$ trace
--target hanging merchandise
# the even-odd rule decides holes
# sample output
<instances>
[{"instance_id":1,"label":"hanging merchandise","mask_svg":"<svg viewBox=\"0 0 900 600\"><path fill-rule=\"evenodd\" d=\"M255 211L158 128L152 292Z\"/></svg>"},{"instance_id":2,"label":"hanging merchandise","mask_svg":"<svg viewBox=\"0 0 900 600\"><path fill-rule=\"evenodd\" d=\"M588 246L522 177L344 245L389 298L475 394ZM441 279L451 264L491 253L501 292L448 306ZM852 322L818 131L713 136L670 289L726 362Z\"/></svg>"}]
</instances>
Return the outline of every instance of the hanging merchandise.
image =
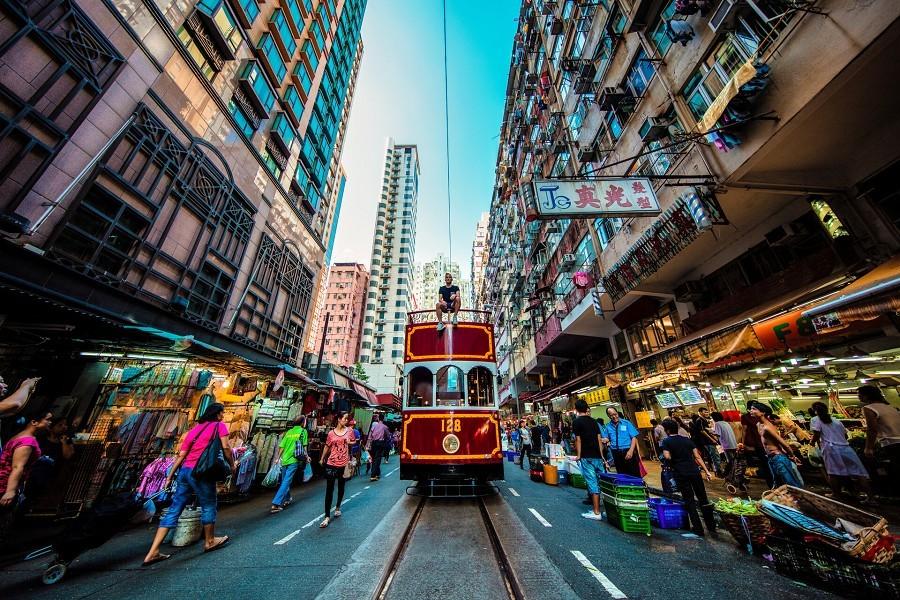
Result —
<instances>
[{"instance_id":1,"label":"hanging merchandise","mask_svg":"<svg viewBox=\"0 0 900 600\"><path fill-rule=\"evenodd\" d=\"M162 489L169 471L173 465L175 460L173 456L169 455L159 457L146 466L141 474L140 481L137 487L136 492L144 497L153 496Z\"/></svg>"}]
</instances>

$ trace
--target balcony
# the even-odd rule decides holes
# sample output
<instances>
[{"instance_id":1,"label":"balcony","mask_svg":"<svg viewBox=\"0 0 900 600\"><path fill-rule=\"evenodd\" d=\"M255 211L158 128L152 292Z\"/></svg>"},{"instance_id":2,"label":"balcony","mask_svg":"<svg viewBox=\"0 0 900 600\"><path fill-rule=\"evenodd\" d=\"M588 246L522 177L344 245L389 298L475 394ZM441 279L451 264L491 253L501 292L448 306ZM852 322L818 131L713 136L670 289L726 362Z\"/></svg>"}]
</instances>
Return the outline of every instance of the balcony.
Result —
<instances>
[{"instance_id":1,"label":"balcony","mask_svg":"<svg viewBox=\"0 0 900 600\"><path fill-rule=\"evenodd\" d=\"M239 84L244 92L247 102L252 106L253 110L260 119L265 119L274 106L276 96L261 69L258 62L250 59L239 72Z\"/></svg>"},{"instance_id":2,"label":"balcony","mask_svg":"<svg viewBox=\"0 0 900 600\"><path fill-rule=\"evenodd\" d=\"M196 9L188 19L189 28L193 30L191 23L191 17L196 17L202 25L208 39L219 52L224 60L234 60L243 38L237 25L232 18L231 14L224 5L224 0L200 0L197 4Z\"/></svg>"},{"instance_id":3,"label":"balcony","mask_svg":"<svg viewBox=\"0 0 900 600\"><path fill-rule=\"evenodd\" d=\"M293 145L296 140L297 134L290 121L283 112L278 112L273 120L271 132L271 138L286 154L290 154Z\"/></svg>"}]
</instances>

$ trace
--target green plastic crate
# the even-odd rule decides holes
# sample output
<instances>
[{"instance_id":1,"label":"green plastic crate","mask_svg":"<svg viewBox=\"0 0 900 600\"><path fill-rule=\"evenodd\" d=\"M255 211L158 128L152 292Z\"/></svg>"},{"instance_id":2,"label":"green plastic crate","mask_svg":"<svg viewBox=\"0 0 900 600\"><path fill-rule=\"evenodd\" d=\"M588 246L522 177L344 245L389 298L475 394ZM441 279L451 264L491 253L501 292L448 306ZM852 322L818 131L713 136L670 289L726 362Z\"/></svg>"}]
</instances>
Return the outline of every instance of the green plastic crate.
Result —
<instances>
[{"instance_id":1,"label":"green plastic crate","mask_svg":"<svg viewBox=\"0 0 900 600\"><path fill-rule=\"evenodd\" d=\"M604 500L604 505L607 515L608 521L625 532L632 533L643 533L650 536L651 528L649 517L649 510L646 508L642 509L634 508L619 507Z\"/></svg>"},{"instance_id":2,"label":"green plastic crate","mask_svg":"<svg viewBox=\"0 0 900 600\"><path fill-rule=\"evenodd\" d=\"M611 504L619 508L636 509L644 509L649 510L648 502L646 497L642 499L634 498L627 498L611 496L605 492L601 492L604 503Z\"/></svg>"},{"instance_id":3,"label":"green plastic crate","mask_svg":"<svg viewBox=\"0 0 900 600\"><path fill-rule=\"evenodd\" d=\"M642 500L646 501L648 496L646 487L626 486L617 486L600 479L600 486L601 492L613 497L625 499Z\"/></svg>"},{"instance_id":4,"label":"green plastic crate","mask_svg":"<svg viewBox=\"0 0 900 600\"><path fill-rule=\"evenodd\" d=\"M569 478L570 484L574 487L581 489L586 489L587 487L583 475L578 474L576 473L572 473Z\"/></svg>"}]
</instances>

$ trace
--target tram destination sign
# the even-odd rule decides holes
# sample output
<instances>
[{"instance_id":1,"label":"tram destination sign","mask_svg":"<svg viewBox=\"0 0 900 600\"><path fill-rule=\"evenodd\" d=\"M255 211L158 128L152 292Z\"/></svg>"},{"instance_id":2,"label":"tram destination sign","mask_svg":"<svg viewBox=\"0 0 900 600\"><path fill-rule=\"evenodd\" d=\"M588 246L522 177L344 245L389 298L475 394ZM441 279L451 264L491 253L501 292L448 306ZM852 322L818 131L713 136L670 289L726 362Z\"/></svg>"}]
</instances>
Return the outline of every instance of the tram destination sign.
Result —
<instances>
[{"instance_id":1,"label":"tram destination sign","mask_svg":"<svg viewBox=\"0 0 900 600\"><path fill-rule=\"evenodd\" d=\"M534 180L531 187L525 187L533 195L526 204L528 208L527 220L544 220L568 218L624 217L635 216L655 216L661 213L658 200L649 179L638 177L626 177L622 178L598 178L587 180Z\"/></svg>"}]
</instances>

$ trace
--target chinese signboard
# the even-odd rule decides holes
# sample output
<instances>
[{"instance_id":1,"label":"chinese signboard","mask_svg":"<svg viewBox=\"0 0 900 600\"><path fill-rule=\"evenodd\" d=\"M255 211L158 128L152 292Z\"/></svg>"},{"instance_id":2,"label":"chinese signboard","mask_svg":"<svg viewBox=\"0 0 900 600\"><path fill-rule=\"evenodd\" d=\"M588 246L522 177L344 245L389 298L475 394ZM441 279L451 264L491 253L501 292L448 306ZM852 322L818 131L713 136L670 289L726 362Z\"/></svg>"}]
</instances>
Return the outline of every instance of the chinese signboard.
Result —
<instances>
[{"instance_id":1,"label":"chinese signboard","mask_svg":"<svg viewBox=\"0 0 900 600\"><path fill-rule=\"evenodd\" d=\"M534 180L534 197L529 210L531 219L618 217L639 216L654 216L660 213L659 204L649 179L643 178L605 178L594 180Z\"/></svg>"},{"instance_id":2,"label":"chinese signboard","mask_svg":"<svg viewBox=\"0 0 900 600\"><path fill-rule=\"evenodd\" d=\"M588 405L597 405L603 403L608 403L611 401L608 387L601 387L586 392L579 395L579 398L585 400Z\"/></svg>"}]
</instances>

